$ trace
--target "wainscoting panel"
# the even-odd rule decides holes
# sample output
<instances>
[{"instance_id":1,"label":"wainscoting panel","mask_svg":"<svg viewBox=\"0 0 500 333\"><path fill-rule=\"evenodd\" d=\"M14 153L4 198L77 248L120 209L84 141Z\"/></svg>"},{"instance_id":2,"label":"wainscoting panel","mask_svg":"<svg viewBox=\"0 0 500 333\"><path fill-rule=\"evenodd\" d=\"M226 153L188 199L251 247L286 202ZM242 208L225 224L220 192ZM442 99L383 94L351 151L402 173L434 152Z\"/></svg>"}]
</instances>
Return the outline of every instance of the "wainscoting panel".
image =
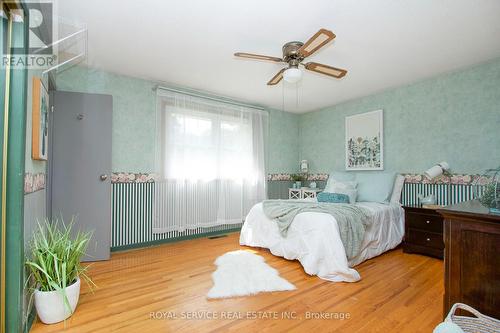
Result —
<instances>
[{"instance_id":1,"label":"wainscoting panel","mask_svg":"<svg viewBox=\"0 0 500 333\"><path fill-rule=\"evenodd\" d=\"M267 185L268 199L288 199L288 191L293 185L293 181L283 180L268 180ZM323 189L326 185L326 181L322 180L316 181L317 187ZM303 182L303 186L308 186L312 181L307 181Z\"/></svg>"},{"instance_id":2,"label":"wainscoting panel","mask_svg":"<svg viewBox=\"0 0 500 333\"><path fill-rule=\"evenodd\" d=\"M429 196L427 195L434 194L438 205L452 205L464 201L476 199L475 195L482 195L485 186L478 186L476 190L475 190L473 185L467 184L441 184L419 183L410 183L406 182L403 188L401 201L403 205L407 205L411 206L418 205L419 203L418 195ZM477 193L473 192L477 191Z\"/></svg>"},{"instance_id":3,"label":"wainscoting panel","mask_svg":"<svg viewBox=\"0 0 500 333\"><path fill-rule=\"evenodd\" d=\"M474 186L467 184L446 184L420 183L410 183L406 182L403 188L401 201L403 205L416 205L419 203L418 194L425 196L432 194L436 195L437 204L442 205L454 204L464 201L475 199ZM293 182L289 181L268 181L268 199L288 199L288 189L292 186ZM317 181L318 188L322 188L326 185L326 181ZM481 196L484 186L479 186L476 193ZM450 202L448 199L448 185L449 187ZM308 186L308 182L305 182L305 186Z\"/></svg>"},{"instance_id":4,"label":"wainscoting panel","mask_svg":"<svg viewBox=\"0 0 500 333\"><path fill-rule=\"evenodd\" d=\"M403 205L419 205L418 195L428 196L433 193L436 197L437 204L442 205L452 205L464 201L476 199L482 195L486 186L491 182L490 178L486 176L470 174L455 174L448 176L441 176L431 180L427 179L424 175L418 174L405 174L405 183L403 188L401 201Z\"/></svg>"},{"instance_id":5,"label":"wainscoting panel","mask_svg":"<svg viewBox=\"0 0 500 333\"><path fill-rule=\"evenodd\" d=\"M129 248L146 246L171 241L212 235L239 230L243 224L224 225L202 228L190 229L182 232L174 231L157 234L153 233L153 202L155 190L154 177L150 175L115 173L112 179L112 245L111 249L115 251ZM403 205L419 205L418 194L425 196L434 193L437 199L437 204L447 205L473 199L484 192L484 185L488 183L488 179L479 178L479 185L476 190L473 181L478 179L479 175L463 175L453 176L451 180L446 183L442 180L430 182L424 179L422 175L405 175L406 179L403 189L401 201ZM268 177L268 199L288 199L288 189L293 183L288 175L281 174L276 177ZM318 188L324 188L326 184L327 174L320 174L311 176L309 181L303 182L304 186L308 186L310 181L316 181Z\"/></svg>"},{"instance_id":6,"label":"wainscoting panel","mask_svg":"<svg viewBox=\"0 0 500 333\"><path fill-rule=\"evenodd\" d=\"M268 198L271 199L287 199L288 197L288 189L292 186L293 182L291 181L268 181L267 184L267 188Z\"/></svg>"},{"instance_id":7,"label":"wainscoting panel","mask_svg":"<svg viewBox=\"0 0 500 333\"><path fill-rule=\"evenodd\" d=\"M130 248L151 245L164 242L171 240L192 238L219 233L226 231L233 231L241 228L242 224L223 225L205 228L190 229L182 232L174 231L158 234L153 234L152 230L153 222L153 202L155 190L155 182L128 182L126 183L112 183L112 241L111 250L113 251Z\"/></svg>"}]
</instances>

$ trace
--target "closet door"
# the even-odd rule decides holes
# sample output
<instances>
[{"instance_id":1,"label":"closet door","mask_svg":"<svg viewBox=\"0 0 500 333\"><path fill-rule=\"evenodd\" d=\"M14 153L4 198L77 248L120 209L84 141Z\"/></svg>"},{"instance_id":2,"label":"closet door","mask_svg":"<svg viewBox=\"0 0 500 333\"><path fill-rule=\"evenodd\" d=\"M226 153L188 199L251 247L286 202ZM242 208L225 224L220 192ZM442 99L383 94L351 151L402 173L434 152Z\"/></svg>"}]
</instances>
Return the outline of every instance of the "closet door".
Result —
<instances>
[{"instance_id":1,"label":"closet door","mask_svg":"<svg viewBox=\"0 0 500 333\"><path fill-rule=\"evenodd\" d=\"M111 149L112 115L112 96L106 95L56 91L52 96L53 100L51 147L50 155L51 211L52 218L62 217L67 223L74 217L75 221L74 230L92 231L93 235L87 251L86 261L104 260L109 259L111 238Z\"/></svg>"}]
</instances>

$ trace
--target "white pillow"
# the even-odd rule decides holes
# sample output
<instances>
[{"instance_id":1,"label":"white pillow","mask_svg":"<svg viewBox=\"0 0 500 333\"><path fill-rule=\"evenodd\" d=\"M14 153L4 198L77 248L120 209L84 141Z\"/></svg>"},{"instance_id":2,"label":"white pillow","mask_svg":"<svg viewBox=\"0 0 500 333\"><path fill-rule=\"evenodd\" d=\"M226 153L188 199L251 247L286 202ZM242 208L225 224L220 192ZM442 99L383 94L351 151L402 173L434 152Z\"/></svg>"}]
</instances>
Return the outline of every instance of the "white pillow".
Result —
<instances>
[{"instance_id":1,"label":"white pillow","mask_svg":"<svg viewBox=\"0 0 500 333\"><path fill-rule=\"evenodd\" d=\"M400 203L402 190L404 185L405 179L404 175L398 174L396 177L394 184L393 190L391 196L390 202L393 203Z\"/></svg>"},{"instance_id":2,"label":"white pillow","mask_svg":"<svg viewBox=\"0 0 500 333\"><path fill-rule=\"evenodd\" d=\"M335 181L339 182L351 181L355 181L355 176L356 175L351 172L341 171L334 171L329 174L329 175L326 187L327 187L332 184L331 183Z\"/></svg>"},{"instance_id":3,"label":"white pillow","mask_svg":"<svg viewBox=\"0 0 500 333\"><path fill-rule=\"evenodd\" d=\"M359 173L355 176L358 183L357 189L358 191L358 201L369 202L389 203L394 186L394 182L397 174L393 172L382 171L384 172L370 173Z\"/></svg>"},{"instance_id":4,"label":"white pillow","mask_svg":"<svg viewBox=\"0 0 500 333\"><path fill-rule=\"evenodd\" d=\"M357 194L357 190L352 186L350 186L347 184L340 182L334 182L332 185L330 190L328 191L325 189L326 192L344 194L348 196L349 198L349 203L353 205L356 201Z\"/></svg>"},{"instance_id":5,"label":"white pillow","mask_svg":"<svg viewBox=\"0 0 500 333\"><path fill-rule=\"evenodd\" d=\"M357 192L356 188L357 186L357 182L353 180L337 180L332 177L328 181L324 191L326 192L333 193L346 194L349 198L349 202L352 204L356 202Z\"/></svg>"},{"instance_id":6,"label":"white pillow","mask_svg":"<svg viewBox=\"0 0 500 333\"><path fill-rule=\"evenodd\" d=\"M333 191L333 188L350 189L356 189L357 185L357 181L340 181L332 179L328 181L325 188L325 192L335 193L337 193Z\"/></svg>"}]
</instances>

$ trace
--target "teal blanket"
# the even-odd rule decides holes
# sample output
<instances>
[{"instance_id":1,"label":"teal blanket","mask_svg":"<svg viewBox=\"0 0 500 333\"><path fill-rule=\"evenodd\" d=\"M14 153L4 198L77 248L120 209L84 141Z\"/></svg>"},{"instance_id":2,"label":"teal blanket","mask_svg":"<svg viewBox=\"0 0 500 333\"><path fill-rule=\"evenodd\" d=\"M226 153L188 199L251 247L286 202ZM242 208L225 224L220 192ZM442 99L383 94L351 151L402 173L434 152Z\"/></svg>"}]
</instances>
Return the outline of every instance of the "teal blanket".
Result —
<instances>
[{"instance_id":1,"label":"teal blanket","mask_svg":"<svg viewBox=\"0 0 500 333\"><path fill-rule=\"evenodd\" d=\"M282 236L286 237L288 229L293 221L296 215L303 212L317 212L329 214L335 218L337 222L341 239L348 259L355 257L359 253L364 236L366 226L370 213L367 209L350 204L338 203L324 203L278 200L265 200L263 203L263 209L264 213L267 217L276 221Z\"/></svg>"}]
</instances>

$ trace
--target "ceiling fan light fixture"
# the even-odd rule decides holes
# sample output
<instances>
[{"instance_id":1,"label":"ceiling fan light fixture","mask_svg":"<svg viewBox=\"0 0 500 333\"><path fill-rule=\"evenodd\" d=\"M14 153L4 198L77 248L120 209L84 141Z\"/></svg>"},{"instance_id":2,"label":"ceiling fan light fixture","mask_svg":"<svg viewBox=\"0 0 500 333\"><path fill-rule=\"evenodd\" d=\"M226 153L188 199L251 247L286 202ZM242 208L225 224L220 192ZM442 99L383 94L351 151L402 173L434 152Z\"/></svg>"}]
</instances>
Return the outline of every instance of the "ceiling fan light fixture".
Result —
<instances>
[{"instance_id":1,"label":"ceiling fan light fixture","mask_svg":"<svg viewBox=\"0 0 500 333\"><path fill-rule=\"evenodd\" d=\"M295 67L290 67L283 72L283 78L286 82L291 83L295 83L299 81L302 77L302 71Z\"/></svg>"},{"instance_id":2,"label":"ceiling fan light fixture","mask_svg":"<svg viewBox=\"0 0 500 333\"><path fill-rule=\"evenodd\" d=\"M328 29L321 29L304 43L299 41L293 41L285 43L282 48L282 58L275 57L264 55L249 53L238 52L233 55L237 57L258 60L263 60L281 63L286 63L288 67L282 67L267 83L268 86L275 86L283 80L289 83L296 83L302 79L302 71L298 68L300 64L307 70L339 79L343 77L347 74L347 70L330 66L324 64L312 62L302 63L304 60L332 41L337 36Z\"/></svg>"}]
</instances>

